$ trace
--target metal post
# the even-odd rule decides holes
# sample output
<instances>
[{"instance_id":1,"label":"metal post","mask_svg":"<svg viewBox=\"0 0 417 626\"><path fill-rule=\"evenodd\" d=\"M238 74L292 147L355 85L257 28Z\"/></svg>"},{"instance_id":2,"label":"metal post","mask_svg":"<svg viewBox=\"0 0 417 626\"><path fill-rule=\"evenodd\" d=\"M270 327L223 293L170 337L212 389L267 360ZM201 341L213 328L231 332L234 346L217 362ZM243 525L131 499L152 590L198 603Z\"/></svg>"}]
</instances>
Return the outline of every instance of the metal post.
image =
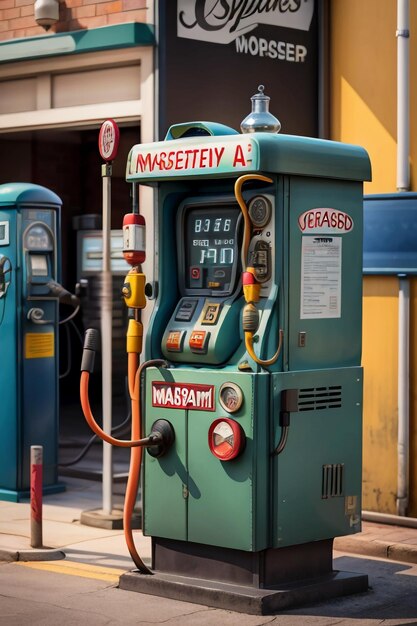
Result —
<instances>
[{"instance_id":1,"label":"metal post","mask_svg":"<svg viewBox=\"0 0 417 626\"><path fill-rule=\"evenodd\" d=\"M112 284L110 250L111 206L111 185L112 165L107 163L102 165L103 195L103 220L102 229L103 245L101 319L102 380L103 431L111 435L112 423ZM112 446L103 441L103 460L102 507L104 515L111 515L113 507L112 492L113 469L112 454Z\"/></svg>"},{"instance_id":2,"label":"metal post","mask_svg":"<svg viewBox=\"0 0 417 626\"><path fill-rule=\"evenodd\" d=\"M409 136L410 132L409 121L409 0L398 0L397 5L397 29L396 33L397 39L397 191L408 191L410 187L409 156Z\"/></svg>"},{"instance_id":3,"label":"metal post","mask_svg":"<svg viewBox=\"0 0 417 626\"><path fill-rule=\"evenodd\" d=\"M32 548L43 548L42 527L42 506L43 484L43 447L38 445L33 445L30 449L30 497L31 519L31 533L30 544Z\"/></svg>"},{"instance_id":4,"label":"metal post","mask_svg":"<svg viewBox=\"0 0 417 626\"><path fill-rule=\"evenodd\" d=\"M396 503L397 515L403 516L407 515L409 493L409 353L410 333L409 328L410 306L410 286L408 277L400 277L399 282L399 302L398 375L398 458L397 481L397 499Z\"/></svg>"}]
</instances>

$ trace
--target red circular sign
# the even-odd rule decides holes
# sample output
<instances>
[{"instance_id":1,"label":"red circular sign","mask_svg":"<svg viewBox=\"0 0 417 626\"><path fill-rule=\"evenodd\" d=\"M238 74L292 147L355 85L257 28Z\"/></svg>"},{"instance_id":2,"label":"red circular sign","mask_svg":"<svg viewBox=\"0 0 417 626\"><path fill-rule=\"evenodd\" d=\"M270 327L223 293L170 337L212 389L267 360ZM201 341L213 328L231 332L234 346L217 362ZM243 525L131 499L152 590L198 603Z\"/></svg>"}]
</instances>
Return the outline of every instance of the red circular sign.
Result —
<instances>
[{"instance_id":1,"label":"red circular sign","mask_svg":"<svg viewBox=\"0 0 417 626\"><path fill-rule=\"evenodd\" d=\"M228 461L237 457L243 449L246 440L244 432L241 426L235 420L228 418L220 418L213 421L209 429L208 436L208 442L210 450L214 456L223 461Z\"/></svg>"},{"instance_id":2,"label":"red circular sign","mask_svg":"<svg viewBox=\"0 0 417 626\"><path fill-rule=\"evenodd\" d=\"M108 162L113 160L116 157L119 145L120 133L119 129L115 121L111 119L107 119L102 125L100 129L98 142L100 154L104 161Z\"/></svg>"}]
</instances>

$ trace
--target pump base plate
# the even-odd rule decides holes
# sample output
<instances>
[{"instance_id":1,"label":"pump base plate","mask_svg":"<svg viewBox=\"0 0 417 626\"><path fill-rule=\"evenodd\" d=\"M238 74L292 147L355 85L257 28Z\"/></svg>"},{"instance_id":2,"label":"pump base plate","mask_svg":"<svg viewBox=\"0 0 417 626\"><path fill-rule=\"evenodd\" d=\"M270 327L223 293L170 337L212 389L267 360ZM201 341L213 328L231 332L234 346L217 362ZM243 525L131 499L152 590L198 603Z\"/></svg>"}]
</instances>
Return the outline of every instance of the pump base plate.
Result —
<instances>
[{"instance_id":1,"label":"pump base plate","mask_svg":"<svg viewBox=\"0 0 417 626\"><path fill-rule=\"evenodd\" d=\"M341 596L368 591L368 575L339 571L335 571L317 578L280 585L273 589L261 589L252 587L158 572L152 576L140 574L137 570L123 574L119 580L119 585L121 589L179 600L244 613L258 615L268 615L284 610Z\"/></svg>"}]
</instances>

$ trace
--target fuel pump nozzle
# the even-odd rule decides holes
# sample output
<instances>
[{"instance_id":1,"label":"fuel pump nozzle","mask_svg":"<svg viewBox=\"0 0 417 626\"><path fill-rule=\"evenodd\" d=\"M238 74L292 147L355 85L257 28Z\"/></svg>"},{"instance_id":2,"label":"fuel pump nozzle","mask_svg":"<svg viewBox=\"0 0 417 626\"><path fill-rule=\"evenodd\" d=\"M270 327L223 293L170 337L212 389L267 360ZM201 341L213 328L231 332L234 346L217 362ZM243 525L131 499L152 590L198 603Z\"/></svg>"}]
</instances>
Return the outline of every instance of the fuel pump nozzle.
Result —
<instances>
[{"instance_id":1,"label":"fuel pump nozzle","mask_svg":"<svg viewBox=\"0 0 417 626\"><path fill-rule=\"evenodd\" d=\"M80 300L77 295L73 294L66 289L60 284L55 281L49 281L47 284L48 289L52 295L57 297L61 305L62 304L72 306L74 309L74 311L64 319L59 321L59 324L63 324L68 322L74 318L77 314L79 310L80 306Z\"/></svg>"},{"instance_id":2,"label":"fuel pump nozzle","mask_svg":"<svg viewBox=\"0 0 417 626\"><path fill-rule=\"evenodd\" d=\"M9 257L0 255L0 298L3 298L6 294L8 288L10 284L10 275L8 278L7 275L12 273L12 267Z\"/></svg>"}]
</instances>

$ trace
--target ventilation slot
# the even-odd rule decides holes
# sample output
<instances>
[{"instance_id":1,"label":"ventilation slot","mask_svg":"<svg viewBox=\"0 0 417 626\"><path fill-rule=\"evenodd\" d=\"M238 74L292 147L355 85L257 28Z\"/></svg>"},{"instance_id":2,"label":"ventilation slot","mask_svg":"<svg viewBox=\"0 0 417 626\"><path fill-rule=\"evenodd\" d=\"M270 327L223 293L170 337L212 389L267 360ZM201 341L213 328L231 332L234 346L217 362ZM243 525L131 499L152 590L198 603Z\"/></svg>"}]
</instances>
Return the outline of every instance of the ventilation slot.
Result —
<instances>
[{"instance_id":1,"label":"ventilation slot","mask_svg":"<svg viewBox=\"0 0 417 626\"><path fill-rule=\"evenodd\" d=\"M330 386L328 387L322 387L303 389L299 389L298 404L298 411L304 411L319 410L341 408L342 404L342 386Z\"/></svg>"},{"instance_id":2,"label":"ventilation slot","mask_svg":"<svg viewBox=\"0 0 417 626\"><path fill-rule=\"evenodd\" d=\"M329 464L323 465L322 472L322 498L325 499L333 497L338 497L343 495L344 464Z\"/></svg>"}]
</instances>

